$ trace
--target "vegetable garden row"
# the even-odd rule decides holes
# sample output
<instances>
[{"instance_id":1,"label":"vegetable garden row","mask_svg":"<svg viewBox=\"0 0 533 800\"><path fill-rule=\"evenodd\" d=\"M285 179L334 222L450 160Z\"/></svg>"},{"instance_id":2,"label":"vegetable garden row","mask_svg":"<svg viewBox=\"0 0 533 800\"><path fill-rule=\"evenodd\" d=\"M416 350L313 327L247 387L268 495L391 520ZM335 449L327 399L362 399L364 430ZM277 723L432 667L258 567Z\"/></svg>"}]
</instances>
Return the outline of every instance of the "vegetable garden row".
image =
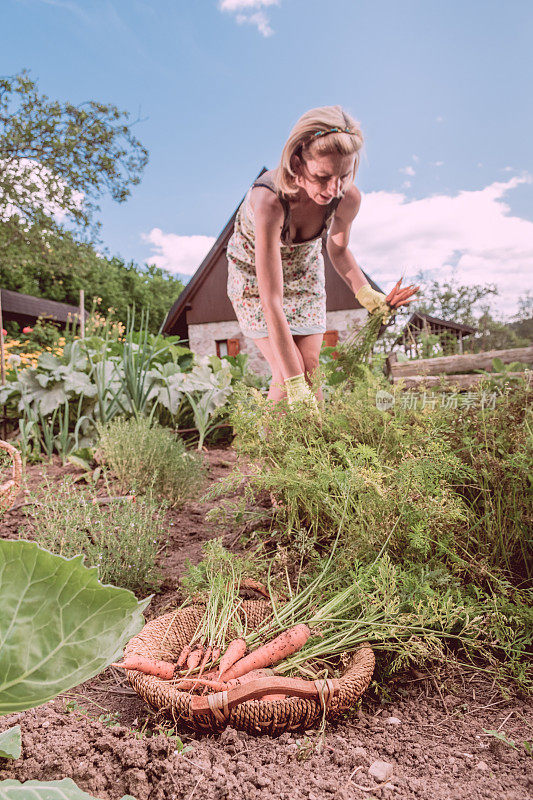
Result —
<instances>
[{"instance_id":1,"label":"vegetable garden row","mask_svg":"<svg viewBox=\"0 0 533 800\"><path fill-rule=\"evenodd\" d=\"M324 349L321 368L326 401L319 420L300 407L282 415L264 398L264 381L248 372L245 358L196 357L178 341L148 334L145 320L131 317L125 331L67 341L61 352L42 352L34 366L14 363L0 392L8 435L26 464L58 458L79 470L59 486L44 483L22 498L34 541L0 539L0 592L6 612L0 621L0 715L32 708L96 675L113 663L124 668L132 686L178 728L221 731L228 723L256 733L298 728L299 713L321 725L352 707L370 681L375 659L374 685L384 687L395 672L437 664L465 664L487 673L501 686L531 690L531 385L527 376L491 388L498 398L492 407L483 402L488 386L482 382L460 408L440 403L413 406L402 402L402 385L391 387L369 357L377 331L367 329L337 353ZM169 613L143 625L143 613L160 585L158 558L166 547L165 513L201 496L215 502L209 518L223 529L240 531L238 553L223 547L220 538L206 544L201 563L191 563L179 586L180 603ZM231 443L240 456L226 479L207 486L203 451L211 442ZM20 732L13 728L0 735L0 758L20 757ZM66 798L87 797L71 780L59 782ZM13 797L18 781L0 781L0 796ZM375 399L386 388L395 401L384 410ZM34 796L45 797L46 785L34 785ZM245 599L252 586L261 599Z\"/></svg>"}]
</instances>

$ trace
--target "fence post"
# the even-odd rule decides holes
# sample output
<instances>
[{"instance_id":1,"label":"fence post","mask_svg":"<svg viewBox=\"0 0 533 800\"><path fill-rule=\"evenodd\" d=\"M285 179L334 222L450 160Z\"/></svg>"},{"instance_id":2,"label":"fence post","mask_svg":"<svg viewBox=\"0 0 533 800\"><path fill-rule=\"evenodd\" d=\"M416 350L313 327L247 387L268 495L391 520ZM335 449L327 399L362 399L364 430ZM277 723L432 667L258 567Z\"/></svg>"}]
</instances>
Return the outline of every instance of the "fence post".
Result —
<instances>
[{"instance_id":1,"label":"fence post","mask_svg":"<svg viewBox=\"0 0 533 800\"><path fill-rule=\"evenodd\" d=\"M84 296L84 290L80 288L79 295L79 325L80 337L83 339L85 335L85 319Z\"/></svg>"}]
</instances>

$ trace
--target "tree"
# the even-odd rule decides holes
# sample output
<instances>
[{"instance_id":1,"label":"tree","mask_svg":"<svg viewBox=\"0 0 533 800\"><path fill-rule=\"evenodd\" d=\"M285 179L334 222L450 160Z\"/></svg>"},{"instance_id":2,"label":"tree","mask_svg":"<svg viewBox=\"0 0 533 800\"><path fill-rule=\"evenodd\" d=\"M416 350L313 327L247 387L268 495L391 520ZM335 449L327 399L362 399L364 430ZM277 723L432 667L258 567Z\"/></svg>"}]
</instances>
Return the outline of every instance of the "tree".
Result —
<instances>
[{"instance_id":1,"label":"tree","mask_svg":"<svg viewBox=\"0 0 533 800\"><path fill-rule=\"evenodd\" d=\"M126 322L128 306L135 305L137 309L144 308L150 311L150 329L156 333L172 303L184 288L179 279L167 272L154 266L141 267L132 262L126 264L122 259L100 254L91 243L77 241L71 232L60 229L49 233L46 244L41 243L37 246L30 231L28 237L23 229L14 241L9 241L12 226L0 221L0 285L6 289L77 305L79 298L79 290L84 289L88 309L99 298L99 310L107 317L109 308L113 309L115 318Z\"/></svg>"},{"instance_id":2,"label":"tree","mask_svg":"<svg viewBox=\"0 0 533 800\"><path fill-rule=\"evenodd\" d=\"M116 202L124 202L130 194L130 187L139 183L142 172L148 161L148 152L132 134L131 128L138 120L130 122L130 115L113 105L89 100L78 105L52 100L40 92L26 70L17 75L0 78L0 218L7 227L7 237L3 237L4 248L22 237L30 246L41 247L63 222L70 223L79 229L86 229L93 221L98 198L108 191Z\"/></svg>"},{"instance_id":3,"label":"tree","mask_svg":"<svg viewBox=\"0 0 533 800\"><path fill-rule=\"evenodd\" d=\"M473 326L476 324L474 314L475 306L482 300L490 295L498 295L497 287L493 284L467 286L456 283L454 279L441 283L434 279L430 279L425 272L420 272L416 278L416 283L421 283L420 300L416 305L416 310L445 320Z\"/></svg>"}]
</instances>

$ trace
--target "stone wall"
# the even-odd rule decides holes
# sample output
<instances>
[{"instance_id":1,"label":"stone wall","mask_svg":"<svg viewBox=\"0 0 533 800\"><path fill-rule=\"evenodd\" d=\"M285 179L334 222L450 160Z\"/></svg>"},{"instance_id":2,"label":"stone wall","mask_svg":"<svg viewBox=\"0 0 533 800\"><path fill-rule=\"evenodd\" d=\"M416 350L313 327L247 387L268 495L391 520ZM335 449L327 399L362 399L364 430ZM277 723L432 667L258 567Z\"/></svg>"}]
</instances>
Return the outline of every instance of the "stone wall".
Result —
<instances>
[{"instance_id":1,"label":"stone wall","mask_svg":"<svg viewBox=\"0 0 533 800\"><path fill-rule=\"evenodd\" d=\"M270 375L270 370L266 361L262 356L253 340L243 335L236 320L234 321L194 324L188 326L189 338L189 346L192 351L201 355L216 355L216 340L239 339L240 352L248 354L249 358L248 363L252 371L262 375ZM339 334L339 341L342 342L346 337L350 329L355 325L359 327L363 325L367 316L366 309L349 309L338 311L329 311L326 316L327 324L327 330L337 330Z\"/></svg>"}]
</instances>

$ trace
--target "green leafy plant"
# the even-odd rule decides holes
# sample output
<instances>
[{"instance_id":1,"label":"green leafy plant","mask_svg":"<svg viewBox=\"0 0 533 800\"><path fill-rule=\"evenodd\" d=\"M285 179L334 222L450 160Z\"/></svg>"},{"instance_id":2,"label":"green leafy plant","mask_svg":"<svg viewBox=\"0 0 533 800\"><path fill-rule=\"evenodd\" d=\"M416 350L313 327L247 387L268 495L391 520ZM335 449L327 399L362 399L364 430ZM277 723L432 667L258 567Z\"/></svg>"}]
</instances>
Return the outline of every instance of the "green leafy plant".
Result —
<instances>
[{"instance_id":1,"label":"green leafy plant","mask_svg":"<svg viewBox=\"0 0 533 800\"><path fill-rule=\"evenodd\" d=\"M17 759L20 757L22 751L21 740L21 729L19 725L16 725L0 734L0 758Z\"/></svg>"},{"instance_id":2,"label":"green leafy plant","mask_svg":"<svg viewBox=\"0 0 533 800\"><path fill-rule=\"evenodd\" d=\"M100 580L134 591L142 592L158 587L160 580L160 573L156 563L157 551L165 546L167 531L163 514L164 508L153 502L148 495L142 501L120 500L101 505L93 490L74 491L72 479L66 477L60 485L47 483L44 492L37 497L33 517L34 537L39 544L60 555L68 557L83 553L91 566L97 568Z\"/></svg>"},{"instance_id":3,"label":"green leafy plant","mask_svg":"<svg viewBox=\"0 0 533 800\"><path fill-rule=\"evenodd\" d=\"M205 474L205 468L200 456L187 450L182 440L168 429L141 417L137 419L116 418L106 426L100 428L99 448L103 459L117 478L123 489L134 489L138 492L153 491L157 497L165 499L173 506L179 506L196 493L202 484Z\"/></svg>"},{"instance_id":4,"label":"green leafy plant","mask_svg":"<svg viewBox=\"0 0 533 800\"><path fill-rule=\"evenodd\" d=\"M101 671L121 654L124 645L143 625L142 613L149 600L138 601L131 592L99 582L97 568L84 566L81 554L69 559L50 553L34 542L0 540L0 570L2 577L0 588L3 611L0 620L0 714L7 714L41 705L60 693L89 679Z\"/></svg>"},{"instance_id":5,"label":"green leafy plant","mask_svg":"<svg viewBox=\"0 0 533 800\"><path fill-rule=\"evenodd\" d=\"M0 540L0 598L3 610L0 621L0 716L42 705L62 692L91 678L115 660L127 641L141 629L144 622L142 614L150 598L139 602L131 592L98 582L96 569L84 567L82 555L69 560L46 551L33 542ZM0 782L0 798L18 798L29 791L33 797L81 800L91 797L83 792L69 779L51 782L6 780ZM0 735L0 757L17 758L21 755L20 726L16 725Z\"/></svg>"},{"instance_id":6,"label":"green leafy plant","mask_svg":"<svg viewBox=\"0 0 533 800\"><path fill-rule=\"evenodd\" d=\"M61 780L43 782L34 780L27 781L22 783L17 780L8 779L0 782L0 800L21 800L21 798L31 797L34 800L96 800L93 796L88 794L80 789L70 778L65 778ZM124 795L121 800L136 800L130 795Z\"/></svg>"}]
</instances>

